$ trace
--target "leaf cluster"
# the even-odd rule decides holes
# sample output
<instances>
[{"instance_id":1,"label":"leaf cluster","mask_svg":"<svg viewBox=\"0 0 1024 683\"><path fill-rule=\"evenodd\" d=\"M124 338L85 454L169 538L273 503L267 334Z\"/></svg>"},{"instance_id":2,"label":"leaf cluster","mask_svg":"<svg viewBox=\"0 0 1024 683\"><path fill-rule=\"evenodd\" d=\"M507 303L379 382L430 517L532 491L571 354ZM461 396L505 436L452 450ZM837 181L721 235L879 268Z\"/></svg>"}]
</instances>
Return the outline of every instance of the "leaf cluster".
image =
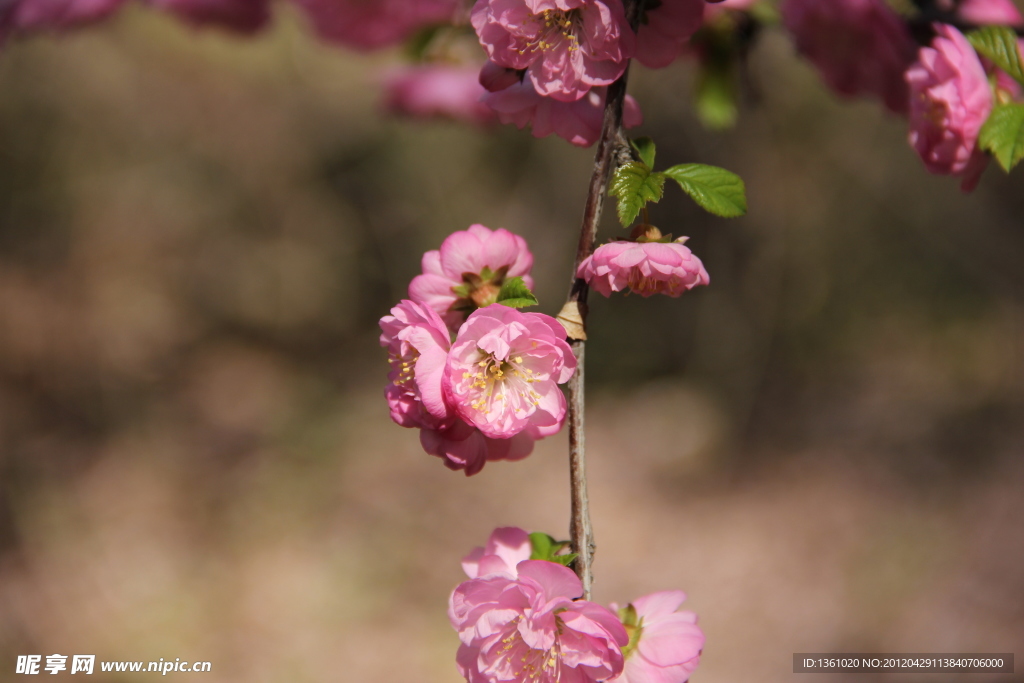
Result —
<instances>
[{"instance_id":1,"label":"leaf cluster","mask_svg":"<svg viewBox=\"0 0 1024 683\"><path fill-rule=\"evenodd\" d=\"M619 219L624 227L630 226L644 207L650 202L659 202L663 196L666 178L675 180L683 191L705 210L721 217L735 217L744 215L748 209L744 183L738 175L718 167L701 164L680 164L661 171L653 171L656 151L653 141L647 137L637 139L631 143L639 159L623 164L617 168L610 183L609 194L618 199L617 210Z\"/></svg>"},{"instance_id":2,"label":"leaf cluster","mask_svg":"<svg viewBox=\"0 0 1024 683\"><path fill-rule=\"evenodd\" d=\"M1009 173L1024 157L1024 104L1012 102L997 102L979 133L978 143L981 149L992 153L1003 170ZM966 37L978 53L987 58L997 67L1024 86L1024 69L1016 35L1011 28L1000 26L989 26L970 32Z\"/></svg>"}]
</instances>

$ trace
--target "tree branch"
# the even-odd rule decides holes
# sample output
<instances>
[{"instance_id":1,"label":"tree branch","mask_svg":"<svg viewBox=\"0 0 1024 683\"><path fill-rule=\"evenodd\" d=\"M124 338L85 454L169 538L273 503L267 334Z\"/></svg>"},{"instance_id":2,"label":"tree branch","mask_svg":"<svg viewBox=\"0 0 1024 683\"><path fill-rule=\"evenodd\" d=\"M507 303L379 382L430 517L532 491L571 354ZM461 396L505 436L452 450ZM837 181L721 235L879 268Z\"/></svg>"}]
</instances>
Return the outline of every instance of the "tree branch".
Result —
<instances>
[{"instance_id":1,"label":"tree branch","mask_svg":"<svg viewBox=\"0 0 1024 683\"><path fill-rule=\"evenodd\" d=\"M579 266L592 252L611 173L615 165L630 154L622 123L629 68L627 63L626 72L608 88L601 137L598 141L573 270L573 279L567 301L559 317L567 329L572 348L578 363L576 371L568 384L568 407L571 501L570 533L573 552L578 554L573 567L583 583L583 598L589 601L593 582L592 563L596 548L589 511L585 462L585 400L584 396L586 323L588 286L584 280L575 276ZM630 25L635 29L639 22L641 0L626 0L625 7Z\"/></svg>"}]
</instances>

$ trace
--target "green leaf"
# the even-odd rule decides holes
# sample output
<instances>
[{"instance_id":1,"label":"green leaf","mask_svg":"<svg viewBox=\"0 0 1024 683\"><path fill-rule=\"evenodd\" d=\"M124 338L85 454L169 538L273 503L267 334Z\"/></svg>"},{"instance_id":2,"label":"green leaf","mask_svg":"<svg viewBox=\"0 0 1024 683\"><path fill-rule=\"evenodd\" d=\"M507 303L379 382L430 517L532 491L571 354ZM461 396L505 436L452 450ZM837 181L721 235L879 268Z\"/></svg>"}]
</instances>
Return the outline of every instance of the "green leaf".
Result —
<instances>
[{"instance_id":1,"label":"green leaf","mask_svg":"<svg viewBox=\"0 0 1024 683\"><path fill-rule=\"evenodd\" d=\"M650 167L643 163L634 161L626 164L616 169L609 190L610 195L618 197L618 204L617 208L619 219L623 226L627 227L633 222L640 211L650 201L658 202L663 195L665 175L661 173L651 171Z\"/></svg>"},{"instance_id":2,"label":"green leaf","mask_svg":"<svg viewBox=\"0 0 1024 683\"><path fill-rule=\"evenodd\" d=\"M532 550L530 560L545 560L554 555L553 549L556 544L554 538L547 534L542 532L536 532L529 534Z\"/></svg>"},{"instance_id":3,"label":"green leaf","mask_svg":"<svg viewBox=\"0 0 1024 683\"><path fill-rule=\"evenodd\" d=\"M979 146L984 150L991 151L1004 171L1008 172L1024 158L1024 104L1011 103L997 106L992 112L979 133Z\"/></svg>"},{"instance_id":4,"label":"green leaf","mask_svg":"<svg viewBox=\"0 0 1024 683\"><path fill-rule=\"evenodd\" d=\"M744 182L739 176L722 168L700 164L681 164L666 170L663 174L677 181L680 186L696 203L709 212L722 217L735 217L744 215L747 211L747 205Z\"/></svg>"},{"instance_id":5,"label":"green leaf","mask_svg":"<svg viewBox=\"0 0 1024 683\"><path fill-rule=\"evenodd\" d=\"M505 279L498 294L497 303L515 308L522 308L537 305L538 301L521 277L514 277Z\"/></svg>"},{"instance_id":6,"label":"green leaf","mask_svg":"<svg viewBox=\"0 0 1024 683\"><path fill-rule=\"evenodd\" d=\"M709 62L699 73L696 87L695 98L696 113L704 126L713 130L720 130L734 127L738 116L736 77L731 62Z\"/></svg>"},{"instance_id":7,"label":"green leaf","mask_svg":"<svg viewBox=\"0 0 1024 683\"><path fill-rule=\"evenodd\" d=\"M569 553L571 554L553 556L550 560L551 561L561 564L564 566L568 566L578 557L578 553Z\"/></svg>"},{"instance_id":8,"label":"green leaf","mask_svg":"<svg viewBox=\"0 0 1024 683\"><path fill-rule=\"evenodd\" d=\"M973 47L982 55L990 59L996 66L1004 71L1018 82L1024 85L1024 70L1015 32L1011 28L1003 26L989 26L968 33L967 38Z\"/></svg>"},{"instance_id":9,"label":"green leaf","mask_svg":"<svg viewBox=\"0 0 1024 683\"><path fill-rule=\"evenodd\" d=\"M577 554L558 555L557 553L569 545L569 541L557 541L549 535L541 532L534 532L529 535L532 549L530 559L547 561L559 563L568 566L577 556Z\"/></svg>"},{"instance_id":10,"label":"green leaf","mask_svg":"<svg viewBox=\"0 0 1024 683\"><path fill-rule=\"evenodd\" d=\"M655 162L656 150L655 145L652 139L648 137L641 137L631 141L631 145L636 151L642 160L650 169L654 168Z\"/></svg>"}]
</instances>

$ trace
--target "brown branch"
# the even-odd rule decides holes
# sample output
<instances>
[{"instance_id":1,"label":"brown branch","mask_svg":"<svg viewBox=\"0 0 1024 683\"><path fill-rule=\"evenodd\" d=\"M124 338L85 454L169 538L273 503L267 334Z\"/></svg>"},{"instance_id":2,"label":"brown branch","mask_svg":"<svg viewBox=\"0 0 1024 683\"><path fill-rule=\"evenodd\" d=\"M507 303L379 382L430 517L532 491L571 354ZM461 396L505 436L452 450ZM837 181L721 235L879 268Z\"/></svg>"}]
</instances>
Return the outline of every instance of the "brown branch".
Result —
<instances>
[{"instance_id":1,"label":"brown branch","mask_svg":"<svg viewBox=\"0 0 1024 683\"><path fill-rule=\"evenodd\" d=\"M583 583L583 598L589 600L593 581L592 562L596 548L589 511L585 461L585 400L584 395L586 322L588 286L584 280L575 276L579 266L592 252L612 170L630 151L621 125L629 70L627 63L626 72L608 88L601 136L598 142L573 270L573 280L567 300L559 318L566 326L573 351L578 363L576 371L568 384L568 407L571 499L571 516L570 527L572 552L579 554L573 567ZM633 29L638 25L641 0L625 0L626 12Z\"/></svg>"}]
</instances>

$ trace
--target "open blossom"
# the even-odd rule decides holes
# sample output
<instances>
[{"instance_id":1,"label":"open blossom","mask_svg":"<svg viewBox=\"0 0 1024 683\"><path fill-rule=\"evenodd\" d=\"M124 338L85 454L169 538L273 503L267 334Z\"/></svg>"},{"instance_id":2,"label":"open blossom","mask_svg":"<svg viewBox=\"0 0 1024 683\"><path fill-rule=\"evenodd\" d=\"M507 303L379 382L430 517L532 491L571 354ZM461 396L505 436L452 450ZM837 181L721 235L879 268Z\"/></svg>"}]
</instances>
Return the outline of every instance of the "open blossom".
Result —
<instances>
[{"instance_id":1,"label":"open blossom","mask_svg":"<svg viewBox=\"0 0 1024 683\"><path fill-rule=\"evenodd\" d=\"M603 116L607 87L593 88L582 98L573 102L564 102L539 95L529 81L524 81L498 91L487 93L483 101L496 112L502 123L515 125L521 129L530 124L533 136L539 138L554 134L578 146L590 146L599 138L603 122ZM642 124L642 115L638 105L632 97L627 95L624 103L623 122L626 129Z\"/></svg>"},{"instance_id":2,"label":"open blossom","mask_svg":"<svg viewBox=\"0 0 1024 683\"><path fill-rule=\"evenodd\" d=\"M453 417L452 412L444 400L441 388L443 372L450 344L447 328L436 313L428 307L412 301L404 300L391 310L391 315L380 319L381 331L380 342L389 352L388 362L391 367L388 377L390 382L385 392L392 419L401 426L437 429L449 426Z\"/></svg>"},{"instance_id":3,"label":"open blossom","mask_svg":"<svg viewBox=\"0 0 1024 683\"><path fill-rule=\"evenodd\" d=\"M500 681L529 681L533 683L594 683L611 679L622 671L623 662L621 650L628 642L626 631L619 620L606 608L588 601L574 600L584 593L579 578L569 569L557 563L535 560L518 562L515 577L500 572L471 579L459 585L449 600L449 617L461 640L456 662L460 672L469 683L496 683Z\"/></svg>"},{"instance_id":4,"label":"open blossom","mask_svg":"<svg viewBox=\"0 0 1024 683\"><path fill-rule=\"evenodd\" d=\"M907 111L907 88L902 75L914 58L915 45L902 19L882 0L787 0L782 7L784 24L793 35L798 51L817 66L826 82L838 93L848 96L871 95L879 97L892 112L901 113Z\"/></svg>"},{"instance_id":5,"label":"open blossom","mask_svg":"<svg viewBox=\"0 0 1024 683\"><path fill-rule=\"evenodd\" d=\"M625 663L622 674L613 679L614 683L685 683L699 663L700 655L706 638L697 624L697 616L691 611L676 612L687 596L681 591L664 591L645 596L633 601L628 609L618 611L621 615L627 615L625 627L630 636L629 645L624 649Z\"/></svg>"},{"instance_id":6,"label":"open blossom","mask_svg":"<svg viewBox=\"0 0 1024 683\"><path fill-rule=\"evenodd\" d=\"M391 314L382 318L380 344L389 350L389 382L385 394L393 421L404 427L419 428L421 445L427 453L439 457L449 469L464 471L467 476L478 473L488 461L523 459L532 452L535 441L556 433L561 424L545 428L532 426L509 438L491 438L458 417L443 395L442 377L450 344L447 328L436 313L425 305L406 300L392 309Z\"/></svg>"},{"instance_id":7,"label":"open blossom","mask_svg":"<svg viewBox=\"0 0 1024 683\"><path fill-rule=\"evenodd\" d=\"M532 288L532 279L529 274L533 264L533 257L524 239L504 229L493 230L475 223L468 230L455 232L445 239L440 249L426 252L422 259L422 274L413 278L409 288L409 298L428 305L441 316L453 331L457 330L469 313L478 308L495 302L506 277L522 277L527 287Z\"/></svg>"},{"instance_id":8,"label":"open blossom","mask_svg":"<svg viewBox=\"0 0 1024 683\"><path fill-rule=\"evenodd\" d=\"M418 118L445 118L479 125L493 122L496 118L494 112L480 100L486 92L479 82L477 68L445 65L406 66L392 71L385 78L385 107L391 112Z\"/></svg>"},{"instance_id":9,"label":"open blossom","mask_svg":"<svg viewBox=\"0 0 1024 683\"><path fill-rule=\"evenodd\" d=\"M460 0L295 0L308 13L318 34L326 40L339 43L355 49L368 50L399 44L424 26L451 21Z\"/></svg>"},{"instance_id":10,"label":"open blossom","mask_svg":"<svg viewBox=\"0 0 1024 683\"><path fill-rule=\"evenodd\" d=\"M561 428L566 410L565 399L557 384L566 383L576 369L576 360L565 338L565 330L558 321L544 314L520 311L503 305L493 305L474 311L462 326L449 354L443 380L445 398L463 420L479 429L486 436L493 438L509 438L531 428L547 436Z\"/></svg>"},{"instance_id":11,"label":"open blossom","mask_svg":"<svg viewBox=\"0 0 1024 683\"><path fill-rule=\"evenodd\" d=\"M906 78L912 92L909 140L931 173L962 175L965 192L972 189L985 166L986 156L975 147L979 132L993 108L993 96L982 64L973 48L958 30L948 25L938 24L932 46L920 49L918 61L907 71Z\"/></svg>"},{"instance_id":12,"label":"open blossom","mask_svg":"<svg viewBox=\"0 0 1024 683\"><path fill-rule=\"evenodd\" d=\"M704 0L662 0L660 4L652 9L646 10L638 30L635 54L636 59L649 68L660 68L668 66L681 54L688 40L702 24L706 4Z\"/></svg>"},{"instance_id":13,"label":"open blossom","mask_svg":"<svg viewBox=\"0 0 1024 683\"><path fill-rule=\"evenodd\" d=\"M688 248L678 241L673 243L616 241L598 247L595 252L581 263L576 276L582 278L596 291L607 297L614 291L621 291L628 288L633 292L645 297L655 294L666 294L675 298L696 286L709 284L709 276L702 263Z\"/></svg>"},{"instance_id":14,"label":"open blossom","mask_svg":"<svg viewBox=\"0 0 1024 683\"><path fill-rule=\"evenodd\" d=\"M527 77L541 95L569 102L583 98L591 87L609 85L621 76L634 50L635 37L626 20L621 0L477 0L471 14L471 22L491 61L502 67L526 71Z\"/></svg>"}]
</instances>

